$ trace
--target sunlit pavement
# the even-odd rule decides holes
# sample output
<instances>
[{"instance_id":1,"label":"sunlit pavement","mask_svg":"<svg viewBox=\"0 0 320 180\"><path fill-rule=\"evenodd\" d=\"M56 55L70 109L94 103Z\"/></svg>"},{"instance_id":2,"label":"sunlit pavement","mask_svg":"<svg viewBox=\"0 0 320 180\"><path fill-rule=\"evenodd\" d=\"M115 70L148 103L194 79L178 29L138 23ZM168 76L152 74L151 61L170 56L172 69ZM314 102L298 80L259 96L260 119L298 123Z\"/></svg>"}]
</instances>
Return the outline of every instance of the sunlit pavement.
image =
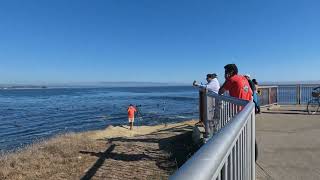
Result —
<instances>
[{"instance_id":1,"label":"sunlit pavement","mask_svg":"<svg viewBox=\"0 0 320 180\"><path fill-rule=\"evenodd\" d=\"M259 155L256 167L256 176L258 180L266 179L289 180L299 179L303 180L308 179L320 180L320 115L307 115L306 107L302 106L282 106L271 110L264 109L262 114L257 115L256 120L256 137L259 147Z\"/></svg>"}]
</instances>

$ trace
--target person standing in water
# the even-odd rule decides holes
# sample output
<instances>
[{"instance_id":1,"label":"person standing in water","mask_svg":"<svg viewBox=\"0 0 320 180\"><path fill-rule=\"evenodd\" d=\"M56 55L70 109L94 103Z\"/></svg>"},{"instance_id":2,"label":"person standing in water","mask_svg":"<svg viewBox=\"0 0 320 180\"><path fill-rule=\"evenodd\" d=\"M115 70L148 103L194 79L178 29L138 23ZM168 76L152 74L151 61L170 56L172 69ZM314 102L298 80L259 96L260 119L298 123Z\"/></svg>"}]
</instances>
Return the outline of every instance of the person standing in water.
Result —
<instances>
[{"instance_id":1,"label":"person standing in water","mask_svg":"<svg viewBox=\"0 0 320 180\"><path fill-rule=\"evenodd\" d=\"M127 110L128 114L128 118L130 129L131 130L133 129L133 125L135 116L135 114L137 111L137 109L131 104L130 104Z\"/></svg>"}]
</instances>

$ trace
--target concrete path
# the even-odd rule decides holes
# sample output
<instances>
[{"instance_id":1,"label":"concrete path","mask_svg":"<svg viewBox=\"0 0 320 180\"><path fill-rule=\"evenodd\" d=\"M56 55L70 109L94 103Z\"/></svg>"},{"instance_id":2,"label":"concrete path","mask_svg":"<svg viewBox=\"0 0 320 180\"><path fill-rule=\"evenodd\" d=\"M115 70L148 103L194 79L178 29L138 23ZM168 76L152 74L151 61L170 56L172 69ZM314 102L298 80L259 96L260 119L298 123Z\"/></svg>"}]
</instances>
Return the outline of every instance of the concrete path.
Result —
<instances>
[{"instance_id":1,"label":"concrete path","mask_svg":"<svg viewBox=\"0 0 320 180\"><path fill-rule=\"evenodd\" d=\"M258 159L256 172L258 180L272 179L279 180L320 180L320 115L308 115L305 111L306 107L298 106L281 106L280 108L271 110L265 110L263 114L257 115L256 122L256 137L259 147L259 159Z\"/></svg>"}]
</instances>

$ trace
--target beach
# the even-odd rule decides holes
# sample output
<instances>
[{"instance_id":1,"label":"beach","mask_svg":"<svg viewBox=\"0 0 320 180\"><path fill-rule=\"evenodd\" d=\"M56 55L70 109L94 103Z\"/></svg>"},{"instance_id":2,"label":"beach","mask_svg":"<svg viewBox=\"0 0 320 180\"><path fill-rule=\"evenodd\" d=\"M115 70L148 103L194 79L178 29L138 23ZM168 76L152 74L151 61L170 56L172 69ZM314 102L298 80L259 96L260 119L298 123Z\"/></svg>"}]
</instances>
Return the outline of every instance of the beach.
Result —
<instances>
[{"instance_id":1,"label":"beach","mask_svg":"<svg viewBox=\"0 0 320 180\"><path fill-rule=\"evenodd\" d=\"M135 127L133 131L128 130L128 126L109 126L105 129L101 130L78 133L71 133L58 135L50 139L35 143L13 153L2 154L0 158L1 167L0 168L0 179L166 179L181 165L195 152L197 147L192 145L191 138L193 126L197 121L191 120L178 123L173 123L151 126L145 126Z\"/></svg>"},{"instance_id":2,"label":"beach","mask_svg":"<svg viewBox=\"0 0 320 180\"><path fill-rule=\"evenodd\" d=\"M99 88L76 88L46 89L12 90L2 91L0 94L0 138L0 151L8 151L18 149L41 139L46 139L59 134L83 132L97 130L102 130L110 125L115 126L123 125L127 124L128 119L127 114L127 108L130 103L138 106L139 113L136 116L136 124L147 126L168 123L179 122L196 118L199 116L197 110L198 97L197 92L193 87L143 87Z\"/></svg>"}]
</instances>

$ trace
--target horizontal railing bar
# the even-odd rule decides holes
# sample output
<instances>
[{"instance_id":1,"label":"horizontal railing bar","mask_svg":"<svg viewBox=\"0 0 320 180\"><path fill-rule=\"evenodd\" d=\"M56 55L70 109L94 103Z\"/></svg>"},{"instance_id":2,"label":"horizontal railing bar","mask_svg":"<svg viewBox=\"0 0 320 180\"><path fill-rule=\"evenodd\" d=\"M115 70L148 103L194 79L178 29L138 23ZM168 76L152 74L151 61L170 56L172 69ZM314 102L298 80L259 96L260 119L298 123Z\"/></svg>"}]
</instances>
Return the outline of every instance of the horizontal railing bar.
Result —
<instances>
[{"instance_id":1,"label":"horizontal railing bar","mask_svg":"<svg viewBox=\"0 0 320 180\"><path fill-rule=\"evenodd\" d=\"M261 88L276 88L280 86L259 86L259 90Z\"/></svg>"},{"instance_id":2,"label":"horizontal railing bar","mask_svg":"<svg viewBox=\"0 0 320 180\"><path fill-rule=\"evenodd\" d=\"M243 106L247 105L249 101L236 98L235 97L227 96L220 95L216 93L210 92L209 93L208 91L207 96L215 98L218 100L223 101L227 101L234 104L238 105Z\"/></svg>"}]
</instances>

